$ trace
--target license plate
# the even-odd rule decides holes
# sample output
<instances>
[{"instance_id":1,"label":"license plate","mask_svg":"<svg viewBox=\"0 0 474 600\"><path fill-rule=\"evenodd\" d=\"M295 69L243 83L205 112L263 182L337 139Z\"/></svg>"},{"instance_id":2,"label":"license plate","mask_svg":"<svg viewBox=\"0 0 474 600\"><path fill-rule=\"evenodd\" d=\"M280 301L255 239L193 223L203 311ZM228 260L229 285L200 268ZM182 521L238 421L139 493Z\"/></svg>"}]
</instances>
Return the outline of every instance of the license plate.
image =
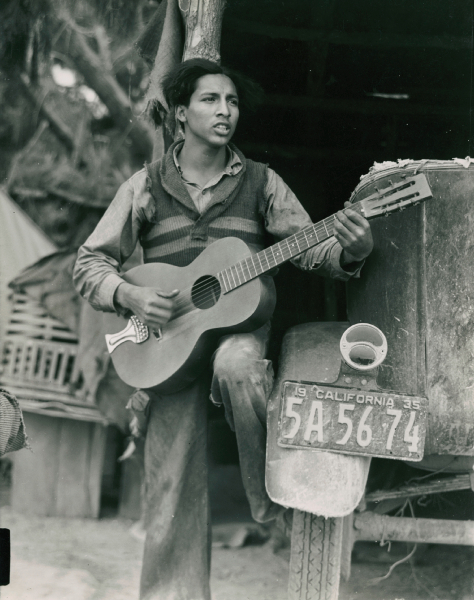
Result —
<instances>
[{"instance_id":1,"label":"license plate","mask_svg":"<svg viewBox=\"0 0 474 600\"><path fill-rule=\"evenodd\" d=\"M382 391L364 390L309 383L287 381L283 383L281 410L278 428L278 444L283 447L301 448L370 456L417 461L422 460L426 430L427 399Z\"/></svg>"}]
</instances>

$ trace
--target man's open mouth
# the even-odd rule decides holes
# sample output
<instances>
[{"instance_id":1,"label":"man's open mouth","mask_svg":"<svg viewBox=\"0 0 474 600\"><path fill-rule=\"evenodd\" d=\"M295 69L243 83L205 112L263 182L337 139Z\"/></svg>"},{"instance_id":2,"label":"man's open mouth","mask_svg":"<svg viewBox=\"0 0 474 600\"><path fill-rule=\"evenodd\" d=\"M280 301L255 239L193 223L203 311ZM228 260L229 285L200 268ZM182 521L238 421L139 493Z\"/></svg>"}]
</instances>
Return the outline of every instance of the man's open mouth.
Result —
<instances>
[{"instance_id":1,"label":"man's open mouth","mask_svg":"<svg viewBox=\"0 0 474 600\"><path fill-rule=\"evenodd\" d=\"M217 131L221 133L228 133L230 130L230 125L221 123L216 125L213 128Z\"/></svg>"}]
</instances>

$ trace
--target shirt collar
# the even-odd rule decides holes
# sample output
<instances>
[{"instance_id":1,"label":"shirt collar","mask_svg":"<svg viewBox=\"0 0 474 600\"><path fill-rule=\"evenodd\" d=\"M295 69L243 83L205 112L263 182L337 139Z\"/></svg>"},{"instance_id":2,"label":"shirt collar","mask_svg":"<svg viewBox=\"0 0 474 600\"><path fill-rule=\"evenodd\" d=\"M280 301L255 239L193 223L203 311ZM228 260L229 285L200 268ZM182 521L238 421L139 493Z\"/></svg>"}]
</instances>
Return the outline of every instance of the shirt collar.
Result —
<instances>
[{"instance_id":1,"label":"shirt collar","mask_svg":"<svg viewBox=\"0 0 474 600\"><path fill-rule=\"evenodd\" d=\"M226 147L226 151L228 158L226 166L223 172L223 174L234 176L238 174L241 170L243 166L242 161L234 150L228 145ZM183 176L182 170L179 164L178 158L179 154L182 149L184 140L176 145L173 151L173 157L175 165L180 175Z\"/></svg>"}]
</instances>

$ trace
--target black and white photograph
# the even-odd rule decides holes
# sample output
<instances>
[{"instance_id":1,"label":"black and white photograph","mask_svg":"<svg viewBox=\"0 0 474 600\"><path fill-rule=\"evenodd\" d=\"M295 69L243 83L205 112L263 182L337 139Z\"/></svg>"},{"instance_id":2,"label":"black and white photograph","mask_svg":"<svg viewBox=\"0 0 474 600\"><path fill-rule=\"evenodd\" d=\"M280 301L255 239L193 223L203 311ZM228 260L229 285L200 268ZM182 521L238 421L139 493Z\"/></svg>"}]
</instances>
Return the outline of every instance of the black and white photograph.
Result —
<instances>
[{"instance_id":1,"label":"black and white photograph","mask_svg":"<svg viewBox=\"0 0 474 600\"><path fill-rule=\"evenodd\" d=\"M474 0L0 0L0 600L474 600Z\"/></svg>"}]
</instances>

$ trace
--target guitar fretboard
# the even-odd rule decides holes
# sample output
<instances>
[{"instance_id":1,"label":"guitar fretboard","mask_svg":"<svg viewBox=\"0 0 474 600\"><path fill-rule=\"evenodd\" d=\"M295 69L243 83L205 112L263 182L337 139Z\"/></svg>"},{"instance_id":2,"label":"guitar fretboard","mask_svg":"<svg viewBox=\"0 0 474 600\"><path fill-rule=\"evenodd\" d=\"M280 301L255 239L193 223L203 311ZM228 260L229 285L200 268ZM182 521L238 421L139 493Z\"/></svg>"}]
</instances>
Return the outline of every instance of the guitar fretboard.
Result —
<instances>
[{"instance_id":1,"label":"guitar fretboard","mask_svg":"<svg viewBox=\"0 0 474 600\"><path fill-rule=\"evenodd\" d=\"M217 274L224 294L269 271L293 258L330 237L334 234L335 215L331 216L315 224L310 225L291 236L225 269ZM357 204L351 206L351 210L358 210Z\"/></svg>"}]
</instances>

